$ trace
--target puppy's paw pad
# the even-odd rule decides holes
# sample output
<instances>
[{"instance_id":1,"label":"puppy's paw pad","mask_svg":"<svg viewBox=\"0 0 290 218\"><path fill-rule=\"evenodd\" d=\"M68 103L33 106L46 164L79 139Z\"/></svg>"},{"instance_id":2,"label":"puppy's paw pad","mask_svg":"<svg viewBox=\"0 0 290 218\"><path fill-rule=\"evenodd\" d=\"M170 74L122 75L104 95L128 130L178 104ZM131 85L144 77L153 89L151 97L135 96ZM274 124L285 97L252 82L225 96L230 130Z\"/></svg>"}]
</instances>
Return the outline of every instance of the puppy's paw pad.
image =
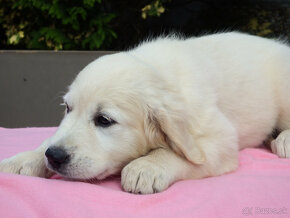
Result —
<instances>
[{"instance_id":1,"label":"puppy's paw pad","mask_svg":"<svg viewBox=\"0 0 290 218\"><path fill-rule=\"evenodd\" d=\"M271 148L272 152L276 154L280 157L283 158L290 158L290 130L286 130L279 134L279 135L276 139L271 142Z\"/></svg>"},{"instance_id":2,"label":"puppy's paw pad","mask_svg":"<svg viewBox=\"0 0 290 218\"><path fill-rule=\"evenodd\" d=\"M123 169L121 174L122 178L121 177L122 185L124 190L131 193L142 194L149 194L164 191L170 184L170 179L167 175L166 170L160 166L155 165L149 161L136 159L129 164Z\"/></svg>"}]
</instances>

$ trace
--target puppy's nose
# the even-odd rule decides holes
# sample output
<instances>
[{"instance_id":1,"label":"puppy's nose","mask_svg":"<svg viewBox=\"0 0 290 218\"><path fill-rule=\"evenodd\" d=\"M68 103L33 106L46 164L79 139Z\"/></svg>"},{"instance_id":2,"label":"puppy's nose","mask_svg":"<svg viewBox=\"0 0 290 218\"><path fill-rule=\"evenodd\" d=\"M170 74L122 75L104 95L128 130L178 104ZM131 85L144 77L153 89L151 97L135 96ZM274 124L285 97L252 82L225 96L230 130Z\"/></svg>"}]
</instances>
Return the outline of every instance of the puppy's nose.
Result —
<instances>
[{"instance_id":1,"label":"puppy's nose","mask_svg":"<svg viewBox=\"0 0 290 218\"><path fill-rule=\"evenodd\" d=\"M67 153L63 148L57 147L51 147L46 150L45 155L46 156L48 161L53 168L58 169L60 166L68 161L70 156Z\"/></svg>"}]
</instances>

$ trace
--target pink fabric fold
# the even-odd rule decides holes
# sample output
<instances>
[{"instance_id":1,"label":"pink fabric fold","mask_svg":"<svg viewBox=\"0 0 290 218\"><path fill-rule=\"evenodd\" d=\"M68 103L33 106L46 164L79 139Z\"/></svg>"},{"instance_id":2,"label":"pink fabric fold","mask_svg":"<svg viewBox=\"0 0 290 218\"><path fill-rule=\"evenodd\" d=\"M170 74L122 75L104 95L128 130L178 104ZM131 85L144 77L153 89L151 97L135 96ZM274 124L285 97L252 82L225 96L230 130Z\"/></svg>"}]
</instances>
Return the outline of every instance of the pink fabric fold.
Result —
<instances>
[{"instance_id":1,"label":"pink fabric fold","mask_svg":"<svg viewBox=\"0 0 290 218\"><path fill-rule=\"evenodd\" d=\"M92 184L82 182L66 181L58 177L47 179L0 173L0 218L13 218L17 217L28 218L39 217L43 218L64 217L74 218L85 217L191 217L266 217L290 217L290 160L282 159L262 148L241 150L239 157L240 166L237 171L222 176L197 180L180 181L174 184L167 190L161 193L149 195L134 195L122 191L120 184L120 178L113 178ZM11 129L0 128L0 160L20 152L36 148L44 139L50 136L55 132L56 128L33 128Z\"/></svg>"}]
</instances>

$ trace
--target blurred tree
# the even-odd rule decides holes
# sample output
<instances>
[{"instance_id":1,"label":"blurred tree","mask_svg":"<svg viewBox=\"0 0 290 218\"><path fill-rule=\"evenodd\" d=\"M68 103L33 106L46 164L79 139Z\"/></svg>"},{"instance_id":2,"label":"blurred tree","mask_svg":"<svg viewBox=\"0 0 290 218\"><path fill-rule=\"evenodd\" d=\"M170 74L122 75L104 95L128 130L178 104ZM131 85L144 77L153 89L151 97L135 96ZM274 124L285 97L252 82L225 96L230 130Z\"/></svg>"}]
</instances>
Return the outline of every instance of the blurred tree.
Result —
<instances>
[{"instance_id":1,"label":"blurred tree","mask_svg":"<svg viewBox=\"0 0 290 218\"><path fill-rule=\"evenodd\" d=\"M101 0L85 0L81 1L73 0L53 0L49 1L45 0L5 0L0 2L0 13L1 37L1 44L5 45L9 48L26 47L30 49L52 49L56 50L67 49L98 49L110 44L117 36L110 26L110 24L117 14L106 12Z\"/></svg>"}]
</instances>

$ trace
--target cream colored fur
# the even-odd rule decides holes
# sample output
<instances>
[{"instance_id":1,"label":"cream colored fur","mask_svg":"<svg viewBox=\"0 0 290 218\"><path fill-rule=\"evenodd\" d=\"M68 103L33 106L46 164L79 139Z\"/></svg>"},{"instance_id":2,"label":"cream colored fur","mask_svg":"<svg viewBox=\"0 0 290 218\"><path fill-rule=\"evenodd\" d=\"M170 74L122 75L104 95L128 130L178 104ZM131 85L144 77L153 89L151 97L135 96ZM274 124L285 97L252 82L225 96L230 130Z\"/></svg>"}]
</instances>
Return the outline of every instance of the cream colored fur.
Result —
<instances>
[{"instance_id":1,"label":"cream colored fur","mask_svg":"<svg viewBox=\"0 0 290 218\"><path fill-rule=\"evenodd\" d=\"M281 42L233 32L186 39L178 39L174 37L161 38L143 43L135 49L99 58L82 70L70 87L63 100L73 109L64 118L54 136L46 140L37 150L26 152L4 160L0 164L0 171L35 176L49 176L47 167L51 168L43 154L49 146L63 146L72 157L65 169L55 172L65 177L83 180L95 178L103 179L110 175L121 173L122 185L125 191L144 194L162 191L177 180L188 179L197 179L224 174L235 170L238 166L238 151L244 148L258 146L271 135L274 128L278 128L282 133L271 144L272 151L281 157L290 158L290 48ZM106 128L95 126L93 120L98 110L107 114L118 123Z\"/></svg>"}]
</instances>

